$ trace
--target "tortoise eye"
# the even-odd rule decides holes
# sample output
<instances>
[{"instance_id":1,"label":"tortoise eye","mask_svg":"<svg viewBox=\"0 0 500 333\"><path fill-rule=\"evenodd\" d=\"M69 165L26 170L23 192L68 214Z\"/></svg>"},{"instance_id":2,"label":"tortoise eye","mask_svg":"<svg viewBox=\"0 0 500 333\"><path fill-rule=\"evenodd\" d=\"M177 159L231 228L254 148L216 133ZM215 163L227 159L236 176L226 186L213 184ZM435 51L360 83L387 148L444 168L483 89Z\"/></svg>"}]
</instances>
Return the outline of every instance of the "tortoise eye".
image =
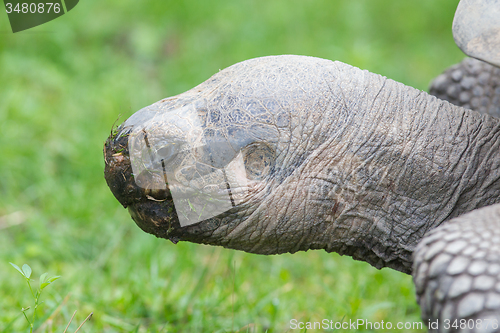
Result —
<instances>
[{"instance_id":1,"label":"tortoise eye","mask_svg":"<svg viewBox=\"0 0 500 333\"><path fill-rule=\"evenodd\" d=\"M245 150L244 163L247 175L248 178L254 180L261 180L265 178L271 171L275 164L276 154L273 148L272 148L266 144L261 143L259 144L254 144L247 146Z\"/></svg>"}]
</instances>

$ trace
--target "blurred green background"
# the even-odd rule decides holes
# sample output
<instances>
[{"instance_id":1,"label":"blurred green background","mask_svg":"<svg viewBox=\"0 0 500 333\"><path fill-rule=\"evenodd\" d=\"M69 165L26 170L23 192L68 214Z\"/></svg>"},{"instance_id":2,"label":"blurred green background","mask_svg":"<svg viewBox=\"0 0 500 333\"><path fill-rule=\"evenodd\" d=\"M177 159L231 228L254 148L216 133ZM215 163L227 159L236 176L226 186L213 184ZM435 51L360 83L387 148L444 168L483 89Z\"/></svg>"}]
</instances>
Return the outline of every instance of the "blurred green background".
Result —
<instances>
[{"instance_id":1,"label":"blurred green background","mask_svg":"<svg viewBox=\"0 0 500 333\"><path fill-rule=\"evenodd\" d=\"M21 276L7 263L30 264L36 277L45 272L63 277L46 289L36 326L43 326L38 332L62 332L74 310L78 311L70 332L93 310L94 316L79 332L291 332L289 321L351 320L362 319L395 323L421 320L410 276L387 269L377 270L367 264L321 251L266 257L217 248L185 243L175 245L142 232L108 190L103 177L102 146L115 121L121 122L139 109L165 97L180 93L204 81L219 70L242 60L266 55L297 54L339 60L425 90L430 80L447 67L465 57L454 44L451 33L451 23L458 0L395 1L391 0L252 0L177 1L86 0L80 2L71 12L49 23L12 35L6 13L0 15L0 332L28 332L20 309L30 304L29 291Z\"/></svg>"}]
</instances>

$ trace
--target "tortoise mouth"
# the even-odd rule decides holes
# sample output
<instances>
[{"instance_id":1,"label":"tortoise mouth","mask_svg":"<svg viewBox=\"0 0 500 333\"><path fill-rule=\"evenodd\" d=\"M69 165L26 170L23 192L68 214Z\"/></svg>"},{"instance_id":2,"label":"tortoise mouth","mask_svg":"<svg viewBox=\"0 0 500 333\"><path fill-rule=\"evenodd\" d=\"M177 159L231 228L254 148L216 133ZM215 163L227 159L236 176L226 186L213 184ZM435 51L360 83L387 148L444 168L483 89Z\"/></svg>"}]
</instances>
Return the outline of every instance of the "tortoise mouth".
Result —
<instances>
[{"instance_id":1,"label":"tortoise mouth","mask_svg":"<svg viewBox=\"0 0 500 333\"><path fill-rule=\"evenodd\" d=\"M123 131L119 128L108 137L105 143L104 148L105 167L104 174L107 183L112 193L124 208L128 208L131 215L136 224L144 231L155 235L162 238L166 238L176 243L178 239L173 234L175 229L180 228L179 220L174 205L171 194L169 189L145 188L138 186L135 179L132 168L129 154L128 139L130 132Z\"/></svg>"}]
</instances>

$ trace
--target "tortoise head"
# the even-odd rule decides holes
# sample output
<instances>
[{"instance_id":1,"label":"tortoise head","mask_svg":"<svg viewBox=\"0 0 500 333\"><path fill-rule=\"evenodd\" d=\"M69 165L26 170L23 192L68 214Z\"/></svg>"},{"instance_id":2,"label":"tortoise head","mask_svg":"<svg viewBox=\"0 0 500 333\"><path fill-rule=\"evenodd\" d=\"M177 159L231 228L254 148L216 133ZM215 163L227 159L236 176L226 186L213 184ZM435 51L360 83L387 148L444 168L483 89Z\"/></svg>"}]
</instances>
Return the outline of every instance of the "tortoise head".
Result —
<instances>
[{"instance_id":1,"label":"tortoise head","mask_svg":"<svg viewBox=\"0 0 500 333\"><path fill-rule=\"evenodd\" d=\"M453 35L456 43L463 52L468 55L496 66L500 67L500 1L494 0L461 0L457 8L453 23Z\"/></svg>"},{"instance_id":2,"label":"tortoise head","mask_svg":"<svg viewBox=\"0 0 500 333\"><path fill-rule=\"evenodd\" d=\"M236 212L253 198L274 165L275 151L269 144L256 138L254 129L248 124L249 118L234 119L234 110L228 118L219 106L218 96L197 87L186 93L162 100L136 112L113 132L105 143L104 152L106 164L105 177L109 187L120 203L127 208L137 225L146 232L174 241L188 239L193 228L188 227L208 220L217 223L229 212Z\"/></svg>"}]
</instances>

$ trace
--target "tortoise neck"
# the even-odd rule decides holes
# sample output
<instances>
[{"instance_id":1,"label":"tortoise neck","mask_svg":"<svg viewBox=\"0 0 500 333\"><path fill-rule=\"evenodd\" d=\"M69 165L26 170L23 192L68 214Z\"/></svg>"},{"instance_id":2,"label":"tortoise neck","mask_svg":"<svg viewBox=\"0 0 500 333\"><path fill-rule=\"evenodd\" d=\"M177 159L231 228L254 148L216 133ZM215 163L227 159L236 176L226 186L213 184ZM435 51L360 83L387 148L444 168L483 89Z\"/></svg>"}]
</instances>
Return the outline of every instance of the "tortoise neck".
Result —
<instances>
[{"instance_id":1,"label":"tortoise neck","mask_svg":"<svg viewBox=\"0 0 500 333\"><path fill-rule=\"evenodd\" d=\"M310 157L304 168L311 179L303 183L308 189L308 210L316 212L314 225L319 225L317 236L308 248L322 248L368 262L378 268L387 266L407 273L411 273L412 253L417 243L423 238L427 231L454 217L478 208L500 202L500 123L498 119L458 107L410 87L368 72L366 85L360 85L358 96L347 102L352 104L357 97L357 106L353 108L350 130L319 147Z\"/></svg>"}]
</instances>

